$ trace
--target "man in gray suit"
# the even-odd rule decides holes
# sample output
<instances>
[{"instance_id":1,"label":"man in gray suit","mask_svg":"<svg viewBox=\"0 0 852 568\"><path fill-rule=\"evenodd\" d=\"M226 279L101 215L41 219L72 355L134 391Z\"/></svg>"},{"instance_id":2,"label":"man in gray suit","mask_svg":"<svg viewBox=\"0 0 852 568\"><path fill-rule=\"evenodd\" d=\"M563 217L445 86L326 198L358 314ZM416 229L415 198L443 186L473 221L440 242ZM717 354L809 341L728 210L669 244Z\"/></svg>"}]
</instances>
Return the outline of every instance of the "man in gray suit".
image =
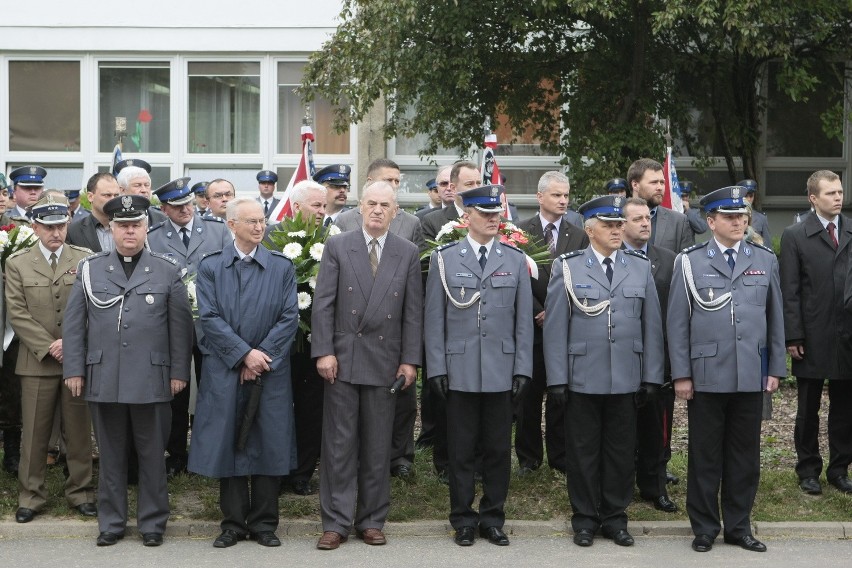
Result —
<instances>
[{"instance_id":1,"label":"man in gray suit","mask_svg":"<svg viewBox=\"0 0 852 568\"><path fill-rule=\"evenodd\" d=\"M784 326L778 262L771 250L743 239L747 224L743 187L733 186L711 192L701 200L713 238L679 254L675 264L667 317L668 344L676 396L688 401L689 431L687 510L695 537L691 546L698 552L709 552L721 528L719 513L719 490L721 482L721 503L725 529L724 542L762 553L767 547L752 536L750 516L760 477L760 435L763 393L778 390L778 377L786 374Z\"/></svg>"},{"instance_id":2,"label":"man in gray suit","mask_svg":"<svg viewBox=\"0 0 852 568\"><path fill-rule=\"evenodd\" d=\"M695 240L686 215L670 209L660 206L665 188L665 179L662 164L654 160L646 158L641 158L633 163L628 170L627 178L632 190L632 195L644 199L650 208L652 219L651 244L659 247L666 248L676 253L694 244Z\"/></svg>"},{"instance_id":3,"label":"man in gray suit","mask_svg":"<svg viewBox=\"0 0 852 568\"><path fill-rule=\"evenodd\" d=\"M221 219L211 217L203 218L194 211L193 194L189 184L190 178L183 177L166 184L154 191L162 204L163 213L169 218L149 229L147 239L149 249L175 259L188 275L194 276L197 272L198 264L203 256L222 249L233 241L233 236ZM189 411L190 389L184 389L173 398L171 431L167 447L168 455L166 462L169 477L186 472L187 456L187 432L189 428ZM198 348L197 336L193 335L193 351L196 378L201 378L202 355ZM196 326L196 332L200 332L200 326Z\"/></svg>"},{"instance_id":4,"label":"man in gray suit","mask_svg":"<svg viewBox=\"0 0 852 568\"><path fill-rule=\"evenodd\" d=\"M164 455L171 419L170 399L185 387L189 378L192 331L192 319L186 289L181 279L182 269L174 259L144 249L147 213L150 201L138 195L122 195L106 203L104 210L110 218L116 250L91 256L81 263L65 312L63 328L77 331L63 337L63 374L66 385L74 396L86 396L100 452L98 494L99 547L113 545L124 536L127 519L127 469L129 434L134 438L140 466L137 512L137 525L145 546L160 546L169 516L167 480Z\"/></svg>"},{"instance_id":5,"label":"man in gray suit","mask_svg":"<svg viewBox=\"0 0 852 568\"><path fill-rule=\"evenodd\" d=\"M433 252L427 281L425 334L427 366L431 387L447 399L448 452L449 456L450 521L455 531L455 542L461 546L473 545L477 524L481 536L496 545L508 546L509 540L502 529L505 521L504 504L508 492L511 462L512 401L521 396L532 375L533 359L533 322L531 285L525 255L513 247L504 245L496 238L499 228L503 185L487 185L460 193L469 230L466 237ZM472 508L475 494L474 478L478 451L481 456L483 493L478 512Z\"/></svg>"},{"instance_id":6,"label":"man in gray suit","mask_svg":"<svg viewBox=\"0 0 852 568\"><path fill-rule=\"evenodd\" d=\"M543 460L542 431L542 407L547 381L543 350L543 326L546 315L545 304L551 268L550 264L538 266L539 274L537 279L532 280L534 328L535 332L532 382L520 405L515 436L515 450L519 464L519 474L523 475L539 467ZM569 221L566 215L570 194L570 183L565 175L557 171L548 171L539 179L537 197L540 208L539 213L528 220L519 222L517 226L550 248L551 261L561 254L587 247L589 243L586 233ZM562 472L566 472L565 427L564 406L555 405L549 397L546 402L544 439L546 447L548 464L551 468Z\"/></svg>"},{"instance_id":7,"label":"man in gray suit","mask_svg":"<svg viewBox=\"0 0 852 568\"><path fill-rule=\"evenodd\" d=\"M549 395L566 405L567 435L567 484L573 514L571 519L575 545L591 546L597 529L619 546L631 546L635 542L627 530L626 509L632 498L636 425L635 395L655 390L663 380L663 345L660 307L648 259L637 252L622 250L624 197L610 194L584 203L578 211L583 214L590 247L564 254L554 262L545 305L544 350Z\"/></svg>"},{"instance_id":8,"label":"man in gray suit","mask_svg":"<svg viewBox=\"0 0 852 568\"><path fill-rule=\"evenodd\" d=\"M362 230L343 233L327 239L317 279L312 315L312 351L320 375L325 379L320 477L320 503L324 533L316 546L321 550L335 549L347 538L354 520L355 533L369 545L381 545L387 542L382 531L390 503L390 457L395 401L389 389L399 377L404 377L404 390L411 388L416 378L416 366L421 363L423 301L418 247L389 232L391 221L397 213L396 191L390 183L379 181L365 187L360 208L364 222Z\"/></svg>"}]
</instances>

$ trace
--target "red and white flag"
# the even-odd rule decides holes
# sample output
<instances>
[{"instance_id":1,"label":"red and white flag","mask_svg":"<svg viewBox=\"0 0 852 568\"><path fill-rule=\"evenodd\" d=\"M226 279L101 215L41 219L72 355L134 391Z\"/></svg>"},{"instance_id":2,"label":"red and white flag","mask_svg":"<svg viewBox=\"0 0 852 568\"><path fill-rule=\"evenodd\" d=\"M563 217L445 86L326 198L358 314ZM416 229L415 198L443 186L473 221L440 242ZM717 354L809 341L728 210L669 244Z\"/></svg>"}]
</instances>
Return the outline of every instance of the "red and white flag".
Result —
<instances>
[{"instance_id":1,"label":"red and white flag","mask_svg":"<svg viewBox=\"0 0 852 568\"><path fill-rule=\"evenodd\" d=\"M292 217L293 213L292 204L290 199L293 187L298 183L311 177L315 174L315 168L313 160L313 149L314 135L310 126L304 125L301 128L302 150L302 155L298 164L285 190L281 196L279 202L269 216L270 223L276 223L281 221L285 217Z\"/></svg>"},{"instance_id":2,"label":"red and white flag","mask_svg":"<svg viewBox=\"0 0 852 568\"><path fill-rule=\"evenodd\" d=\"M484 142L485 148L483 152L483 158L481 168L481 185L502 184L502 177L496 160L495 153L497 146L497 139L496 134L487 134ZM512 218L505 192L501 196L501 200L504 211L503 217L511 221Z\"/></svg>"},{"instance_id":3,"label":"red and white flag","mask_svg":"<svg viewBox=\"0 0 852 568\"><path fill-rule=\"evenodd\" d=\"M664 164L665 188L661 205L664 207L683 213L683 205L681 197L681 191L676 171L671 147L667 147L666 156Z\"/></svg>"}]
</instances>

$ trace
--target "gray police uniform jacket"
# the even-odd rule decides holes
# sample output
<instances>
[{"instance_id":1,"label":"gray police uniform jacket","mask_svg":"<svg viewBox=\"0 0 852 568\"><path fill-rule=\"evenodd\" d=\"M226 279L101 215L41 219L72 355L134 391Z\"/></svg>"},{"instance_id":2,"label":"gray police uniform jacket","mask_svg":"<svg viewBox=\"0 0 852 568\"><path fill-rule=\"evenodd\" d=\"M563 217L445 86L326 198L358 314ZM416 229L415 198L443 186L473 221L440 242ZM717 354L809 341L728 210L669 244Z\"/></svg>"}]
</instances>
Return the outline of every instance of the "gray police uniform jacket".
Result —
<instances>
[{"instance_id":1,"label":"gray police uniform jacket","mask_svg":"<svg viewBox=\"0 0 852 568\"><path fill-rule=\"evenodd\" d=\"M613 269L613 279L610 283L592 248L563 254L554 261L545 306L546 315L543 328L543 344L548 386L567 385L572 392L588 394L624 394L636 392L642 382L662 384L664 375L663 333L661 311L649 260L637 253L618 250ZM585 313L575 305L566 290L565 265L570 269L571 287L579 303L587 308L609 300L609 308L594 316Z\"/></svg>"},{"instance_id":2,"label":"gray police uniform jacket","mask_svg":"<svg viewBox=\"0 0 852 568\"><path fill-rule=\"evenodd\" d=\"M85 378L84 397L89 402L143 404L171 401L170 379L188 381L192 348L192 318L186 289L181 279L182 268L172 259L144 250L128 282L116 251L98 253L81 262L65 311L63 326L66 331L63 338L63 378L81 376ZM109 308L98 308L85 296L82 278L87 263L89 267L92 295L100 302L124 297Z\"/></svg>"},{"instance_id":3,"label":"gray police uniform jacket","mask_svg":"<svg viewBox=\"0 0 852 568\"><path fill-rule=\"evenodd\" d=\"M186 268L189 274L195 274L198 268L198 264L203 256L212 252L223 250L225 246L233 242L233 236L231 232L222 220L214 217L203 217L197 214L193 218L192 228L188 247L184 246L181 233L176 231L171 221L167 220L156 225L149 230L147 236L148 246L151 251L163 254L177 261L182 268Z\"/></svg>"},{"instance_id":4,"label":"gray police uniform jacket","mask_svg":"<svg viewBox=\"0 0 852 568\"><path fill-rule=\"evenodd\" d=\"M723 253L712 240L687 249L677 256L669 298L667 321L668 343L673 379L692 377L695 391L712 393L757 392L764 390L766 375L786 377L786 355L778 260L770 250L745 240L741 242L733 273L728 265ZM684 258L688 258L696 292L702 302L713 301L730 291L732 301L711 312L699 305L688 286L683 270Z\"/></svg>"},{"instance_id":5,"label":"gray police uniform jacket","mask_svg":"<svg viewBox=\"0 0 852 568\"><path fill-rule=\"evenodd\" d=\"M472 250L466 238L436 250L431 256L426 292L424 336L429 377L448 375L450 390L480 393L509 391L514 375L532 377L533 327L531 282L525 255L519 250L495 240L483 271L479 264L477 251ZM455 301L460 303L469 302L475 293L481 293L480 300L461 310L448 299L438 267L439 254L443 261L447 288Z\"/></svg>"}]
</instances>

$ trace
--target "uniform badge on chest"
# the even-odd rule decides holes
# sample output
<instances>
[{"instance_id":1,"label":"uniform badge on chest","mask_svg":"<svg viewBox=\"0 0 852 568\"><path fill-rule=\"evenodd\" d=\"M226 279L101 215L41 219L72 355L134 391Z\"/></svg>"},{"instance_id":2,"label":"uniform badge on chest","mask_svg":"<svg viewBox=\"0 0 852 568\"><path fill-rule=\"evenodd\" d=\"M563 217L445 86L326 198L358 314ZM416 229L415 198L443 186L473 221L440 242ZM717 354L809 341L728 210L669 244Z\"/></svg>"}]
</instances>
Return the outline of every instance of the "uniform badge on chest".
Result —
<instances>
[{"instance_id":1,"label":"uniform badge on chest","mask_svg":"<svg viewBox=\"0 0 852 568\"><path fill-rule=\"evenodd\" d=\"M149 295L146 295L145 300L147 304L152 305L154 302L154 298L151 294L147 294Z\"/></svg>"}]
</instances>

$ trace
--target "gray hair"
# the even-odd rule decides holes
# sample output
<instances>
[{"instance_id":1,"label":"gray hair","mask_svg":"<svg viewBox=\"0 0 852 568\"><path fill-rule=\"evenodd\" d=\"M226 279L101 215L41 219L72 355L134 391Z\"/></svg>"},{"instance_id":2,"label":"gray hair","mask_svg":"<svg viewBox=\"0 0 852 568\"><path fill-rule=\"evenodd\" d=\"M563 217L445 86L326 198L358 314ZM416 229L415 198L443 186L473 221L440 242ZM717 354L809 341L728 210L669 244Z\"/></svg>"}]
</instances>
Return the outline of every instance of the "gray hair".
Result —
<instances>
[{"instance_id":1,"label":"gray hair","mask_svg":"<svg viewBox=\"0 0 852 568\"><path fill-rule=\"evenodd\" d=\"M588 229L591 228L596 225L599 220L598 218L594 217L590 217L584 221L584 228Z\"/></svg>"},{"instance_id":2,"label":"gray hair","mask_svg":"<svg viewBox=\"0 0 852 568\"><path fill-rule=\"evenodd\" d=\"M116 177L119 186L123 189L127 189L129 186L132 179L139 178L146 178L150 183L151 179L150 176L146 170L137 166L127 166L121 170Z\"/></svg>"},{"instance_id":3,"label":"gray hair","mask_svg":"<svg viewBox=\"0 0 852 568\"><path fill-rule=\"evenodd\" d=\"M392 184L386 181L382 180L375 180L377 181L367 182L363 187L361 193L361 202L363 202L364 197L369 189L375 189L383 185L387 186L391 190L393 198L394 203L397 204L397 191Z\"/></svg>"},{"instance_id":4,"label":"gray hair","mask_svg":"<svg viewBox=\"0 0 852 568\"><path fill-rule=\"evenodd\" d=\"M546 171L541 177L538 182L537 189L537 193L544 193L551 183L557 183L571 185L567 176L561 172L557 171Z\"/></svg>"},{"instance_id":5,"label":"gray hair","mask_svg":"<svg viewBox=\"0 0 852 568\"><path fill-rule=\"evenodd\" d=\"M309 192L314 191L320 191L324 198L327 192L326 188L322 185L310 179L301 181L294 185L291 191L291 202L296 203L303 203L307 200Z\"/></svg>"},{"instance_id":6,"label":"gray hair","mask_svg":"<svg viewBox=\"0 0 852 568\"><path fill-rule=\"evenodd\" d=\"M236 220L237 216L237 210L241 205L248 204L254 204L260 207L260 205L254 198L244 197L237 197L226 204L226 220Z\"/></svg>"}]
</instances>

